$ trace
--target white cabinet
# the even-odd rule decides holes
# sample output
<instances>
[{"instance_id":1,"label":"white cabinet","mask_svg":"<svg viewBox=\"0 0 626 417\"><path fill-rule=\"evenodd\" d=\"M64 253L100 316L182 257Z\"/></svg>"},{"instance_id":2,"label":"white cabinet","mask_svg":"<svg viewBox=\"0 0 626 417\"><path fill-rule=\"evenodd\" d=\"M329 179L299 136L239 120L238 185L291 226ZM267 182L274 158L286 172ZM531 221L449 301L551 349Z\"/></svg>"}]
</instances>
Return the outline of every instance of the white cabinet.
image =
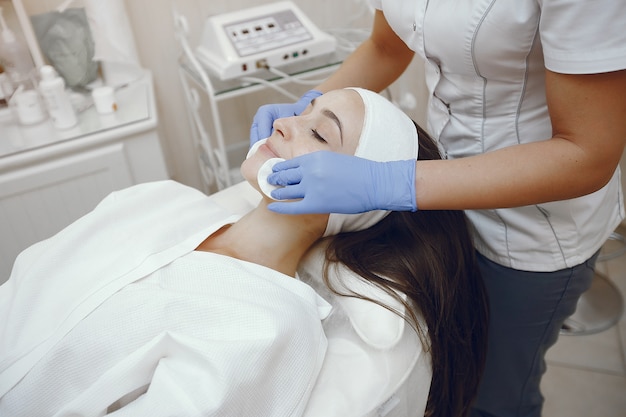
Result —
<instances>
[{"instance_id":1,"label":"white cabinet","mask_svg":"<svg viewBox=\"0 0 626 417\"><path fill-rule=\"evenodd\" d=\"M15 258L22 250L36 242L49 237L91 210L110 192L138 183L168 178L156 128L157 121L151 76L116 91L118 111L112 115L100 116L92 107L80 113L78 126L67 131L55 130L49 121L30 127L19 126L8 111L0 112L0 283L7 281Z\"/></svg>"}]
</instances>

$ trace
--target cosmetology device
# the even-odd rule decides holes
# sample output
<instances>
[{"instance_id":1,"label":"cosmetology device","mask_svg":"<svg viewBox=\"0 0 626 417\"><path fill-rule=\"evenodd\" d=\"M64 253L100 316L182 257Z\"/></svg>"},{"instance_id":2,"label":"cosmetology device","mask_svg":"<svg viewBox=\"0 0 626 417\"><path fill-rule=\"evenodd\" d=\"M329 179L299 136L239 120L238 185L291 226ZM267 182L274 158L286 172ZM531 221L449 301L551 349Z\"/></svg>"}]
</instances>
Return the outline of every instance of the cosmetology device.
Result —
<instances>
[{"instance_id":1,"label":"cosmetology device","mask_svg":"<svg viewBox=\"0 0 626 417\"><path fill-rule=\"evenodd\" d=\"M336 42L335 38L317 28L292 1L283 1L210 17L205 21L201 42L197 49L197 54L199 61L220 78L224 80L250 75L262 69L280 66L317 56L331 53L335 50Z\"/></svg>"}]
</instances>

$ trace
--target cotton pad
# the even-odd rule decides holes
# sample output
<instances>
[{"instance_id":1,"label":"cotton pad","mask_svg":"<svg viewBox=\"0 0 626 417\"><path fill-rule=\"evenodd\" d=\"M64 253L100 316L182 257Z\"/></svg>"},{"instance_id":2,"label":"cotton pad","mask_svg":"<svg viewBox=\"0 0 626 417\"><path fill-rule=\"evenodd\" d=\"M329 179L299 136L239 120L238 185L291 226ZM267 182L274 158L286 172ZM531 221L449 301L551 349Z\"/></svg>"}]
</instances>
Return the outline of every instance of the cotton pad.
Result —
<instances>
[{"instance_id":1,"label":"cotton pad","mask_svg":"<svg viewBox=\"0 0 626 417\"><path fill-rule=\"evenodd\" d=\"M257 174L257 181L262 192L268 197L274 200L279 201L271 196L271 191L281 187L268 183L267 179L269 175L273 172L272 167L277 163L286 160L282 158L271 158L264 163L260 168ZM267 138L258 141L252 145L247 154L246 159L248 159L257 152L258 148L267 142Z\"/></svg>"},{"instance_id":2,"label":"cotton pad","mask_svg":"<svg viewBox=\"0 0 626 417\"><path fill-rule=\"evenodd\" d=\"M255 154L259 147L266 143L267 142L267 138L263 139L262 139L254 143L250 148L247 154L246 159L248 159L253 155Z\"/></svg>"},{"instance_id":3,"label":"cotton pad","mask_svg":"<svg viewBox=\"0 0 626 417\"><path fill-rule=\"evenodd\" d=\"M276 185L270 184L267 180L268 176L273 173L273 166L278 163L286 160L282 158L271 158L264 163L260 168L257 175L257 181L260 188L263 193L270 198L274 200L278 200L272 197L271 192L276 189L282 187Z\"/></svg>"}]
</instances>

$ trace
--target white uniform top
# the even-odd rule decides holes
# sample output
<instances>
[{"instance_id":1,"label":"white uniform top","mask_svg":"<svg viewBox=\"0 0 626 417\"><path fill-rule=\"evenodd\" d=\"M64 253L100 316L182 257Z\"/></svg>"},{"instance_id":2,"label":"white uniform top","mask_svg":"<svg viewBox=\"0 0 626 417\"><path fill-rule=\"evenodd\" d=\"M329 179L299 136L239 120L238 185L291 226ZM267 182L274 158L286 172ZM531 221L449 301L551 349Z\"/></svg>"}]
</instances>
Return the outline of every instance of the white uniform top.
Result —
<instances>
[{"instance_id":1,"label":"white uniform top","mask_svg":"<svg viewBox=\"0 0 626 417\"><path fill-rule=\"evenodd\" d=\"M426 59L426 82L429 90L428 129L440 142L447 158L452 159L479 154L513 145L551 138L551 126L545 96L545 68L561 73L601 73L626 68L626 2L610 0L589 1L537 0L498 1L494 0L468 0L463 2L448 0L427 1L371 0L372 4L383 12L391 27L410 48ZM569 200L508 209L467 211L474 228L476 247L483 254L497 263L520 270L553 271L581 264L599 249L624 216L619 168L605 187L590 195Z\"/></svg>"}]
</instances>

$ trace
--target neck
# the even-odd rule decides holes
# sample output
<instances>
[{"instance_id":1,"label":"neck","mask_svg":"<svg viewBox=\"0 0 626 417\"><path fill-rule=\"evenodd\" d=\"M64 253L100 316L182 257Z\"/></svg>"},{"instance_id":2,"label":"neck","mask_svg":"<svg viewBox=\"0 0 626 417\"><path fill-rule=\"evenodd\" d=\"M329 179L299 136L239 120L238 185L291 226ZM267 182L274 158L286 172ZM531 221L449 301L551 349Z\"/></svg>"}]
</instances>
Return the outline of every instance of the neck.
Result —
<instances>
[{"instance_id":1,"label":"neck","mask_svg":"<svg viewBox=\"0 0 626 417\"><path fill-rule=\"evenodd\" d=\"M329 215L283 215L275 213L267 209L268 202L264 199L257 207L232 225L226 226L210 236L196 250L213 252L262 265L290 276L295 276L299 261L308 249L323 235Z\"/></svg>"}]
</instances>

